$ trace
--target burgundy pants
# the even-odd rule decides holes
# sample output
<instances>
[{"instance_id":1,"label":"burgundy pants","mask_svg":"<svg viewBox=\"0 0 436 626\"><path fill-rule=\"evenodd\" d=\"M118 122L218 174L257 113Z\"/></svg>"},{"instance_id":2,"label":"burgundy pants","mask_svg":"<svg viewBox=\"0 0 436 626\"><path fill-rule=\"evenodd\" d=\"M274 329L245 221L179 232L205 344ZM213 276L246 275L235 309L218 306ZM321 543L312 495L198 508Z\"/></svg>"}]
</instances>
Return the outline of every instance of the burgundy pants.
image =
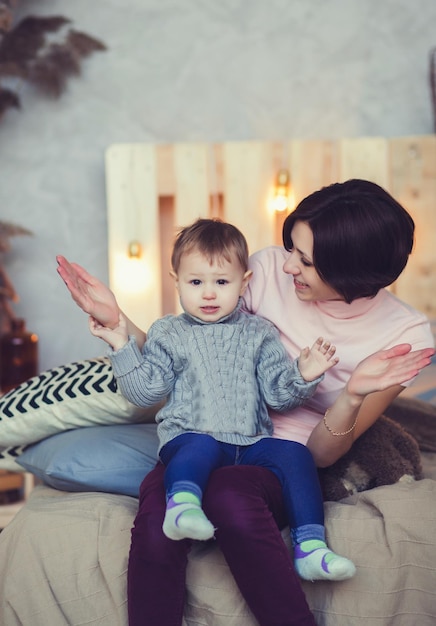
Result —
<instances>
[{"instance_id":1,"label":"burgundy pants","mask_svg":"<svg viewBox=\"0 0 436 626\"><path fill-rule=\"evenodd\" d=\"M217 529L215 536L239 588L248 605L261 626L317 626L308 606L298 577L295 572L292 559L282 539L279 528L286 524L280 483L273 473L261 467L245 466L231 466L216 470L212 475L203 498L203 507L207 516ZM128 606L130 626L181 626L184 607L187 557L191 544L190 540L173 541L167 538L161 530L165 511L164 466L159 463L156 468L145 477L140 490L139 510L133 527L128 572Z\"/></svg>"}]
</instances>

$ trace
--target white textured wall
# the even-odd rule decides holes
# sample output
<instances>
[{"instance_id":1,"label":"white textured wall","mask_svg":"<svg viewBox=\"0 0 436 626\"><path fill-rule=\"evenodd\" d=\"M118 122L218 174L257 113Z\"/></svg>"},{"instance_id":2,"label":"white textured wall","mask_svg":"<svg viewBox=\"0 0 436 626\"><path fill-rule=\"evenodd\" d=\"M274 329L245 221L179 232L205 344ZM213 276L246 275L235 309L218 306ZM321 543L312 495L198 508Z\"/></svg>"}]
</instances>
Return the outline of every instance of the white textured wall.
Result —
<instances>
[{"instance_id":1,"label":"white textured wall","mask_svg":"<svg viewBox=\"0 0 436 626\"><path fill-rule=\"evenodd\" d=\"M105 352L102 344L88 335L85 315L75 308L55 270L55 255L59 252L83 265L107 282L107 266L104 152L110 143L137 141L218 141L251 139L332 138L368 135L399 136L434 132L428 78L428 53L436 43L436 0L175 0L30 0L21 2L22 13L70 16L75 26L106 41L109 51L95 54L86 61L82 77L71 80L67 93L56 103L23 91L23 110L9 112L0 123L0 217L26 226L35 232L34 238L13 238L13 248L4 261L22 299L15 309L40 336L40 366L44 368Z\"/></svg>"}]
</instances>

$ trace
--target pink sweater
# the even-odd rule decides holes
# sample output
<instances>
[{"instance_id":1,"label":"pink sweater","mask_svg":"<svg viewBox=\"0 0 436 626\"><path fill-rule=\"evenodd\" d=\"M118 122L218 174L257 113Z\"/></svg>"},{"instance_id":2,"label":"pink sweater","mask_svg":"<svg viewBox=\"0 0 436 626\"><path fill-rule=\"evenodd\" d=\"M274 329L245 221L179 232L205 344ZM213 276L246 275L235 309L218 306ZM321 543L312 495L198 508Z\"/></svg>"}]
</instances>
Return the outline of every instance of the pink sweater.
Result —
<instances>
[{"instance_id":1,"label":"pink sweater","mask_svg":"<svg viewBox=\"0 0 436 626\"><path fill-rule=\"evenodd\" d=\"M375 298L361 298L349 304L337 301L302 302L296 296L292 276L283 273L283 265L288 254L284 248L273 246L251 255L250 265L254 273L244 297L246 309L273 322L279 330L282 340L291 357L296 358L304 346L311 346L320 335L335 344L340 362L326 373L314 396L303 406L281 415L271 412L276 437L295 440L305 444L312 430L319 421L327 408L331 406L358 363L369 355L379 350L389 348L399 343L409 343L416 349L433 346L433 337L426 317L384 289L379 292Z\"/></svg>"}]
</instances>

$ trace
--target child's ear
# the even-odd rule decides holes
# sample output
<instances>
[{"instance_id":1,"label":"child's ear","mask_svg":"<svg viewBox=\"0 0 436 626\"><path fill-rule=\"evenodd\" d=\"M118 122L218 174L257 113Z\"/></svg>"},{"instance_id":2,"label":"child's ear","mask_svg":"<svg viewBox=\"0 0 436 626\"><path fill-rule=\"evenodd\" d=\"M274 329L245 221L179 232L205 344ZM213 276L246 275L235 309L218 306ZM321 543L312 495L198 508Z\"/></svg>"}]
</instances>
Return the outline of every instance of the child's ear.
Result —
<instances>
[{"instance_id":1,"label":"child's ear","mask_svg":"<svg viewBox=\"0 0 436 626\"><path fill-rule=\"evenodd\" d=\"M247 270L244 275L240 292L240 296L242 296L246 289L251 278L253 273L252 270Z\"/></svg>"},{"instance_id":2,"label":"child's ear","mask_svg":"<svg viewBox=\"0 0 436 626\"><path fill-rule=\"evenodd\" d=\"M170 270L169 275L174 279L177 290L178 288L178 278L177 274L174 270Z\"/></svg>"}]
</instances>

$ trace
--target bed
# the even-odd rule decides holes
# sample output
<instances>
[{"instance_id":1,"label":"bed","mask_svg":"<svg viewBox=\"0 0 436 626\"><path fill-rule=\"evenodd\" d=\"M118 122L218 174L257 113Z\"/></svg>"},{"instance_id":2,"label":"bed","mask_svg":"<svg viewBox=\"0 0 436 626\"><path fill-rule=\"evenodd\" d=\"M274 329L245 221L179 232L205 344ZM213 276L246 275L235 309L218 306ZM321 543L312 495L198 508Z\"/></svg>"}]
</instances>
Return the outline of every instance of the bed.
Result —
<instances>
[{"instance_id":1,"label":"bed","mask_svg":"<svg viewBox=\"0 0 436 626\"><path fill-rule=\"evenodd\" d=\"M43 382L39 376L16 392L15 403L32 402L33 408L25 417L41 426L39 436L55 432L24 452L26 467L46 482L34 489L25 505L0 534L0 623L5 626L77 626L85 624L127 626L126 605L126 572L131 528L137 506L135 494L143 475L154 463L154 452L141 444L150 445L151 415L141 415L110 388L81 397L77 389L99 385L103 389L111 377L110 366L104 358L56 368ZM436 406L411 397L400 402L393 412L421 441L424 477L417 481L407 475L395 483L359 492L344 499L325 503L327 533L331 546L354 560L358 572L353 579L339 583L302 583L319 626L434 625L436 618L436 533ZM256 622L242 599L219 549L213 542L196 544L191 553L188 568L185 626L257 626ZM93 405L97 422L111 421L111 426L85 426L82 421L85 407ZM58 398L56 419L39 401L42 386L46 399ZM57 419L73 428L61 433ZM107 408L108 396L112 397L111 407ZM409 417L401 418L403 408ZM436 362L433 367L433 392ZM62 393L68 387L71 395Z\"/></svg>"},{"instance_id":2,"label":"bed","mask_svg":"<svg viewBox=\"0 0 436 626\"><path fill-rule=\"evenodd\" d=\"M131 405L117 391L108 360L103 356L53 368L28 381L0 399L0 468L32 472L40 482L11 523L0 534L0 623L5 626L77 626L82 625L127 626L126 575L130 533L137 506L137 490L144 474L155 464L155 409L145 411ZM379 484L375 488L360 487L342 500L329 499L325 503L327 535L331 548L350 557L358 567L355 578L339 583L302 583L318 626L434 626L436 617L436 360L387 412L400 430L418 442L423 474L404 473L392 484ZM126 250L134 234L121 228L121 216L114 214L116 204L124 216L143 195L157 215L136 221L135 236L149 253L155 242L153 275L165 273L165 238L156 235L163 223L180 224L191 220L183 208L186 203L191 211L203 206L195 195L202 188L202 173L216 184L208 196L211 212L223 212L223 197L231 196L230 208L245 194L234 189L236 163L240 180L259 182L259 171L273 171L264 154L277 155L270 145L220 146L214 158L216 176L211 177L203 159L210 158L211 146L204 147L202 161L198 146L151 147L138 145L113 147L107 154L108 203L111 285L116 286L120 250ZM218 547L212 542L195 544L189 559L184 626L257 626L237 588ZM326 154L326 141L318 150L297 141L288 148L293 155L297 191L306 194L308 185L321 186L314 172L317 163L323 172L321 184L352 175L375 179L364 162L354 166L349 144L329 145L330 167L327 177L320 154ZM403 297L435 319L434 289L416 290L416 274L429 263L435 265L434 252L424 245L427 254L415 260L394 289ZM264 217L261 231L249 233L251 250L264 245L265 232L274 243L281 217ZM170 169L186 181L186 172L195 165L194 192L180 184L180 197L172 182L159 175L159 168ZM158 287L159 297L146 314L154 317L175 307L163 280ZM424 156L422 189L434 199L436 175L434 168L429 186L428 164ZM135 294L121 293L123 307L133 316L142 314ZM312 155L312 179L308 182L295 161L297 155ZM424 138L421 155L436 145L432 138ZM418 221L428 212L421 196L417 210ZM349 163L345 171L337 172L330 163ZM368 168L374 167L369 139L367 145ZM373 143L379 166L381 139ZM435 277L424 272L420 285ZM146 328L150 319L137 319ZM265 187L255 191L264 198ZM156 179L152 189L145 182ZM416 186L417 169L412 170ZM241 158L249 154L249 164Z\"/></svg>"}]
</instances>

